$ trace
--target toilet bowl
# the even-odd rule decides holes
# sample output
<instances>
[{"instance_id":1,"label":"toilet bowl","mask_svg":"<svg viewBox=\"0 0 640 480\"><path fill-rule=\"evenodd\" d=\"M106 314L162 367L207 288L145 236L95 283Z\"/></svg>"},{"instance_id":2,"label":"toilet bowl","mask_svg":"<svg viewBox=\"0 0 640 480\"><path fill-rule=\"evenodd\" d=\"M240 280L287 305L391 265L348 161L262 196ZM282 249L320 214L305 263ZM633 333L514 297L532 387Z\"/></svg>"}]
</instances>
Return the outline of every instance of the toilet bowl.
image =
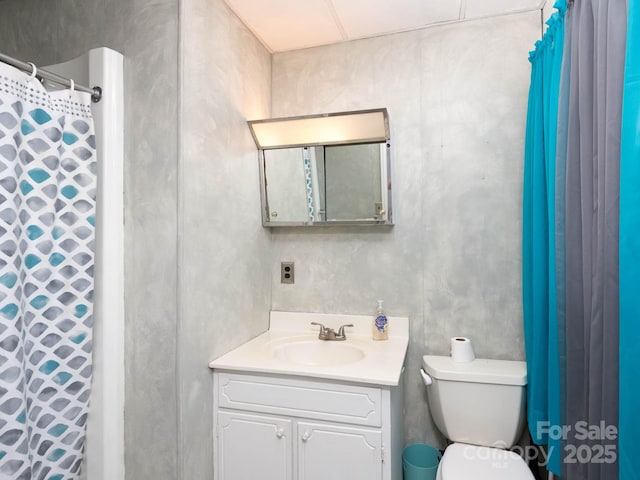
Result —
<instances>
[{"instance_id":1,"label":"toilet bowl","mask_svg":"<svg viewBox=\"0 0 640 480\"><path fill-rule=\"evenodd\" d=\"M534 480L534 477L524 461L518 454L507 450L459 443L454 443L447 448L440 462L436 476L436 480Z\"/></svg>"},{"instance_id":2,"label":"toilet bowl","mask_svg":"<svg viewBox=\"0 0 640 480\"><path fill-rule=\"evenodd\" d=\"M520 455L507 450L518 441L524 425L526 374L525 362L478 359L468 362L455 362L448 356L423 356L423 368L422 375L426 385L430 412L436 426L453 443L446 448L437 471L437 480L535 480L533 475Z\"/></svg>"}]
</instances>

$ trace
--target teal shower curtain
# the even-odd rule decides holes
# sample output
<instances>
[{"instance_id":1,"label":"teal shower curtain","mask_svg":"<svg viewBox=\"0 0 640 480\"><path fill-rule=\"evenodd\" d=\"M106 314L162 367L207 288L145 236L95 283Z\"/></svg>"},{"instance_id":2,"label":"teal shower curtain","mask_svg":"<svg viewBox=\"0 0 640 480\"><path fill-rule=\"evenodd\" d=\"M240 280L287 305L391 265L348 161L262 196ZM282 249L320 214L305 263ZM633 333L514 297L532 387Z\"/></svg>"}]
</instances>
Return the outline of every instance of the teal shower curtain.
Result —
<instances>
[{"instance_id":1,"label":"teal shower curtain","mask_svg":"<svg viewBox=\"0 0 640 480\"><path fill-rule=\"evenodd\" d=\"M525 149L524 191L523 206L523 307L526 342L528 389L528 423L533 441L540 445L548 445L549 459L549 470L561 474L560 438L548 436L549 425L561 425L560 410L557 309L556 299L555 216L555 174L560 78L564 46L564 26L566 7L565 2L557 2L558 10L547 23L548 27L543 39L536 44L536 50L529 55L532 67L527 124L527 139Z\"/></svg>"},{"instance_id":2,"label":"teal shower curtain","mask_svg":"<svg viewBox=\"0 0 640 480\"><path fill-rule=\"evenodd\" d=\"M528 416L530 433L535 443L547 445L549 456L547 468L555 474L572 480L640 479L640 456L634 443L640 432L640 419L636 412L640 401L640 375L637 368L640 333L640 0L578 0L567 3L559 1L546 33L531 55L532 71L526 134L523 209L523 306L528 374ZM599 438L587 438L581 433L585 427L600 429Z\"/></svg>"},{"instance_id":3,"label":"teal shower curtain","mask_svg":"<svg viewBox=\"0 0 640 480\"><path fill-rule=\"evenodd\" d=\"M95 171L95 142L89 94L67 90L47 92L39 80L0 62L0 478L10 480L69 480L79 478L84 446L92 367L93 280L96 182Z\"/></svg>"},{"instance_id":4,"label":"teal shower curtain","mask_svg":"<svg viewBox=\"0 0 640 480\"><path fill-rule=\"evenodd\" d=\"M620 479L640 479L640 454L637 441L640 430L640 417L638 410L640 403L640 371L639 365L640 343L640 0L628 0L628 8L626 61L623 97L623 110L621 139L620 190L620 326L619 377L620 381L619 432L619 465Z\"/></svg>"}]
</instances>

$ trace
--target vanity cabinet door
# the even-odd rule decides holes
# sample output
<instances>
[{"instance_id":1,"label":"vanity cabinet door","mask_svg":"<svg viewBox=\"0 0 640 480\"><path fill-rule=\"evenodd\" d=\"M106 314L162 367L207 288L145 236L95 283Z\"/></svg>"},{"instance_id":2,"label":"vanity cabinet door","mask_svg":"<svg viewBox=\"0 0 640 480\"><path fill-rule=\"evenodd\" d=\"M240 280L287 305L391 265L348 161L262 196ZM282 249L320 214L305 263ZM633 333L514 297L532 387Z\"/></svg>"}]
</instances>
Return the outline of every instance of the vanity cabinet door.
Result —
<instances>
[{"instance_id":1,"label":"vanity cabinet door","mask_svg":"<svg viewBox=\"0 0 640 480\"><path fill-rule=\"evenodd\" d=\"M382 480L382 473L383 452L382 445L382 435L379 429L315 423L299 422L297 428L297 454L298 480Z\"/></svg>"},{"instance_id":2,"label":"vanity cabinet door","mask_svg":"<svg viewBox=\"0 0 640 480\"><path fill-rule=\"evenodd\" d=\"M216 480L248 480L252 479L271 480L292 480L292 424L290 420L282 418L240 413L219 411L217 415L218 422L216 430L217 442L217 451Z\"/></svg>"}]
</instances>

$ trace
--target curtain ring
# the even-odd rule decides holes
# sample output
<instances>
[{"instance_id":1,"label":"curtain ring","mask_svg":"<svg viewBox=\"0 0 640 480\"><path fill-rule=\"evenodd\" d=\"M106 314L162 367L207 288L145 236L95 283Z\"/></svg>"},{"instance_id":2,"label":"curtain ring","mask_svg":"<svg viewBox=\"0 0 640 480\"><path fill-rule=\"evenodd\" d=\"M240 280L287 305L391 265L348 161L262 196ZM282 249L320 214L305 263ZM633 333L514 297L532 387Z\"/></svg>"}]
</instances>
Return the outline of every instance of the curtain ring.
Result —
<instances>
[{"instance_id":1,"label":"curtain ring","mask_svg":"<svg viewBox=\"0 0 640 480\"><path fill-rule=\"evenodd\" d=\"M36 77L37 73L37 68L35 64L30 62L26 62L32 67L32 71L28 79L29 82L33 80Z\"/></svg>"}]
</instances>

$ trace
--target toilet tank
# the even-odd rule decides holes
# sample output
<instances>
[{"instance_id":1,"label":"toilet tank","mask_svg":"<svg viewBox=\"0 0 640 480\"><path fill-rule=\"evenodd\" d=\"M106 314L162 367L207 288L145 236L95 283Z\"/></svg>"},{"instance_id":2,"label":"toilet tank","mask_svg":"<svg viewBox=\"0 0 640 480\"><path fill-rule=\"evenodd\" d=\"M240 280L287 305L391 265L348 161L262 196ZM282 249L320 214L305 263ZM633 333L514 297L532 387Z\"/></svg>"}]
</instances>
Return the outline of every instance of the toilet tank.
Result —
<instances>
[{"instance_id":1,"label":"toilet tank","mask_svg":"<svg viewBox=\"0 0 640 480\"><path fill-rule=\"evenodd\" d=\"M432 379L432 384L426 387L431 415L437 427L450 441L500 448L509 448L515 444L521 435L525 420L526 388L526 362L479 359L464 363L454 362L450 357L425 355L423 359L423 368Z\"/></svg>"}]
</instances>

